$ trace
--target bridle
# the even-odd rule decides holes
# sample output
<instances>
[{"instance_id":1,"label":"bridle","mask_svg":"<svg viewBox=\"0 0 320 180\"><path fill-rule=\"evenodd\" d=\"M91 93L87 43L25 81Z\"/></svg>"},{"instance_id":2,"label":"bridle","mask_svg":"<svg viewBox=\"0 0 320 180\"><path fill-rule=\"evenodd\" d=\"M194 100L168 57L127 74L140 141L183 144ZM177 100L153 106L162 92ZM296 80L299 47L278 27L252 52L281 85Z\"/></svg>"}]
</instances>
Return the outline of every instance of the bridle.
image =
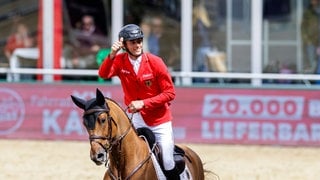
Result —
<instances>
[{"instance_id":1,"label":"bridle","mask_svg":"<svg viewBox=\"0 0 320 180\"><path fill-rule=\"evenodd\" d=\"M102 113L107 113L107 117L108 117L107 121L108 125L108 132L107 136L91 135L89 137L90 142L92 142L94 141L99 144L107 153L110 152L113 146L121 144L121 140L127 135L132 126L132 125L129 126L123 134L117 137L112 137L112 123L117 127L118 125L110 114L110 110L108 108L102 109L104 108L94 108L92 109L87 110L82 114L85 115L89 115L97 113L100 115ZM109 146L107 147L101 143L96 141L98 139L102 140L106 140L109 142Z\"/></svg>"},{"instance_id":2,"label":"bridle","mask_svg":"<svg viewBox=\"0 0 320 180\"><path fill-rule=\"evenodd\" d=\"M90 143L93 142L98 143L105 151L107 153L111 152L112 148L115 146L119 147L118 148L118 152L121 153L121 143L124 138L129 132L130 130L133 126L131 121L132 117L128 118L130 122L130 126L126 129L124 133L117 137L112 137L112 124L113 122L116 127L118 126L116 122L110 114L110 110L107 106L107 108L95 108L84 111L83 116L98 113L99 116L102 113L107 113L108 119L107 118L108 128L108 132L107 136L94 135L90 135L89 137ZM122 179L129 179L151 158L152 152L149 152L149 154L143 161L138 164L136 168L135 167L127 177ZM119 175L118 179L110 170L109 165L109 158L105 163L106 168L107 166L107 171L113 180L117 180L121 179ZM94 140L107 140L109 143L108 147L100 142ZM120 171L119 162L115 162L118 167L118 175L120 174L119 171ZM128 106L124 112L128 110Z\"/></svg>"}]
</instances>

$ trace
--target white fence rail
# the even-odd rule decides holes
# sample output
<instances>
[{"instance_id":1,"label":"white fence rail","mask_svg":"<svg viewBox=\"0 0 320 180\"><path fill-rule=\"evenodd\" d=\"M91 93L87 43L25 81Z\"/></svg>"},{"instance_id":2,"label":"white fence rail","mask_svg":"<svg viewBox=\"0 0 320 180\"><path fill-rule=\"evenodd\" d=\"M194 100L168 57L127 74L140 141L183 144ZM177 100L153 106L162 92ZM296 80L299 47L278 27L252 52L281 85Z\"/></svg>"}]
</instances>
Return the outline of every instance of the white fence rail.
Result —
<instances>
[{"instance_id":1,"label":"white fence rail","mask_svg":"<svg viewBox=\"0 0 320 180\"><path fill-rule=\"evenodd\" d=\"M304 82L304 84L309 85L309 81L320 80L320 75L316 74L285 74L265 73L261 74L253 73L231 73L209 72L171 72L171 76L179 80L176 83L183 85L180 80L183 78L196 78L194 77L203 78L207 78L230 79L258 79L262 80L262 79L285 80L300 80ZM13 69L5 68L0 68L0 74L7 74L7 76L12 76L15 74L31 74L54 75L71 75L92 76L98 76L98 70L91 70L69 69L49 69L27 68L17 68Z\"/></svg>"}]
</instances>

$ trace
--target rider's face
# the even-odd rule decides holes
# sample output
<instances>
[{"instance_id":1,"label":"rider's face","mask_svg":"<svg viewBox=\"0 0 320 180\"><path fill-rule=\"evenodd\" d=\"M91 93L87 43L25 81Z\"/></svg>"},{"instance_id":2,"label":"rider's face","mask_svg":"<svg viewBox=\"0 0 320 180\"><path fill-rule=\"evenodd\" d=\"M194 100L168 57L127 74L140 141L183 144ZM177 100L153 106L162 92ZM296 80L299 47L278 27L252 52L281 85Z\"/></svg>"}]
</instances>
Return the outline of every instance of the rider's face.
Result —
<instances>
[{"instance_id":1,"label":"rider's face","mask_svg":"<svg viewBox=\"0 0 320 180\"><path fill-rule=\"evenodd\" d=\"M131 40L126 42L127 46L127 48L126 46L127 50L135 56L137 56L141 55L143 47L143 39L141 38L139 39Z\"/></svg>"}]
</instances>

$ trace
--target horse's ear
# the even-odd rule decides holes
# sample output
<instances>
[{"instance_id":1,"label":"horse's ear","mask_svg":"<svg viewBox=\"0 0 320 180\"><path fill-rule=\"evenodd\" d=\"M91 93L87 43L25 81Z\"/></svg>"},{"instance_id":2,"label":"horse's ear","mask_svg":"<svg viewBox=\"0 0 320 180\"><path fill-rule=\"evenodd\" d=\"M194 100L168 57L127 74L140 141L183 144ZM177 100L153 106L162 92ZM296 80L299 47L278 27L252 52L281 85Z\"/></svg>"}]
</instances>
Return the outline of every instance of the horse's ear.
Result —
<instances>
[{"instance_id":1,"label":"horse's ear","mask_svg":"<svg viewBox=\"0 0 320 180\"><path fill-rule=\"evenodd\" d=\"M72 100L76 106L77 105L79 108L84 109L85 109L85 105L86 101L82 99L76 97L72 95L71 96Z\"/></svg>"},{"instance_id":2,"label":"horse's ear","mask_svg":"<svg viewBox=\"0 0 320 180\"><path fill-rule=\"evenodd\" d=\"M105 98L101 91L97 88L96 91L96 100L97 104L103 106L101 105L105 105Z\"/></svg>"}]
</instances>

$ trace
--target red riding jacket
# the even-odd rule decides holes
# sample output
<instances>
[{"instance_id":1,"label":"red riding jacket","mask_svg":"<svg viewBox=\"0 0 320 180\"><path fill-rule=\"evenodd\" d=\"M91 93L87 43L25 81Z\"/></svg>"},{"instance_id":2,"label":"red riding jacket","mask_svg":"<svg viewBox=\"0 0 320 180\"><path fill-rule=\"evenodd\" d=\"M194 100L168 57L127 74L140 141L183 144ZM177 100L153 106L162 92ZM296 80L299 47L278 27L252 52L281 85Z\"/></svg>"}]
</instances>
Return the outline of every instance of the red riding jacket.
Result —
<instances>
[{"instance_id":1,"label":"red riding jacket","mask_svg":"<svg viewBox=\"0 0 320 180\"><path fill-rule=\"evenodd\" d=\"M175 97L175 92L173 82L165 64L160 57L147 53L143 53L139 70L136 76L132 64L131 64L127 53L122 53L117 55L112 61L109 56L108 56L101 65L99 69L99 76L106 79L116 76L120 78L124 95L124 101L127 106L129 105L131 101L138 100L143 100L144 104L144 108L140 110L140 112L146 124L150 126L155 126L172 120L172 115L169 107L170 103Z\"/></svg>"}]
</instances>

